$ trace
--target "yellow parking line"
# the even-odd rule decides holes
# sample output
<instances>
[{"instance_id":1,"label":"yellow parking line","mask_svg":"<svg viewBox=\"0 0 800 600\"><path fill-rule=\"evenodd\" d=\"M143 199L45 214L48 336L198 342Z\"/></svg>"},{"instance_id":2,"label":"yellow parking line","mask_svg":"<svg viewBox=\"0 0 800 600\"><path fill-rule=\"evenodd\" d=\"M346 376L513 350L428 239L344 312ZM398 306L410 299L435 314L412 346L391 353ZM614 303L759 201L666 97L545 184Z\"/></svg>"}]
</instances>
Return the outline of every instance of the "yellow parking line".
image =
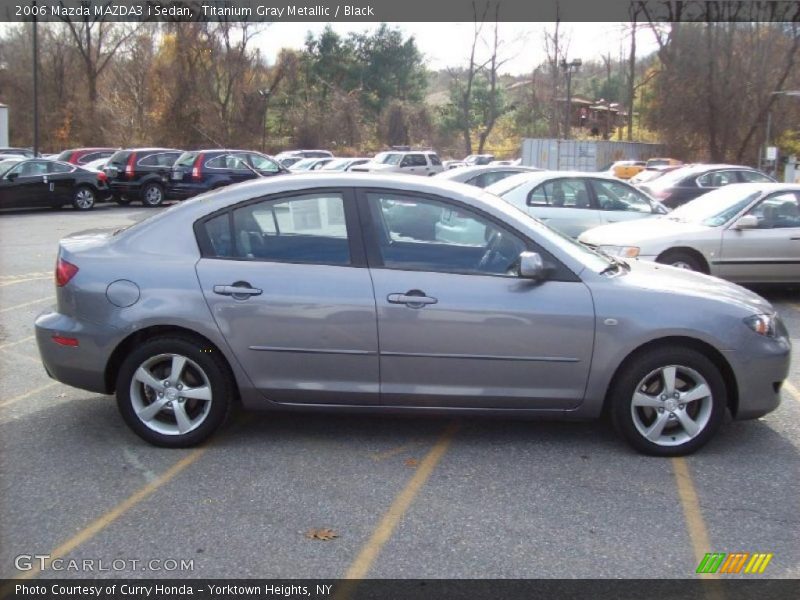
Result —
<instances>
[{"instance_id":1,"label":"yellow parking line","mask_svg":"<svg viewBox=\"0 0 800 600\"><path fill-rule=\"evenodd\" d=\"M446 452L458 428L458 424L452 423L445 430L432 448L422 461L414 474L403 489L395 499L358 555L348 569L343 578L348 580L337 590L336 600L342 600L351 596L357 585L359 580L364 578L368 573L383 547L389 539L406 512Z\"/></svg>"},{"instance_id":2,"label":"yellow parking line","mask_svg":"<svg viewBox=\"0 0 800 600\"><path fill-rule=\"evenodd\" d=\"M40 392L59 384L56 382L51 382L39 387L17 396L11 398L4 401L0 402L0 408L4 408L13 404L20 401L30 397Z\"/></svg>"},{"instance_id":3,"label":"yellow parking line","mask_svg":"<svg viewBox=\"0 0 800 600\"><path fill-rule=\"evenodd\" d=\"M419 444L419 442L412 442L391 449L386 451L373 453L369 456L375 461L378 462L395 456L413 448Z\"/></svg>"},{"instance_id":4,"label":"yellow parking line","mask_svg":"<svg viewBox=\"0 0 800 600\"><path fill-rule=\"evenodd\" d=\"M30 340L34 339L35 336L32 335L13 342L10 342L0 345L0 350L11 347L12 346L23 343Z\"/></svg>"},{"instance_id":5,"label":"yellow parking line","mask_svg":"<svg viewBox=\"0 0 800 600\"><path fill-rule=\"evenodd\" d=\"M144 486L106 513L92 522L66 541L50 552L50 561L57 558L62 558L112 524L123 515L191 465L205 453L207 448L203 447L196 449L175 464L153 481ZM42 571L38 565L30 570L16 576L15 580L27 580L37 576ZM13 579L0 588L0 599L13 591Z\"/></svg>"},{"instance_id":6,"label":"yellow parking line","mask_svg":"<svg viewBox=\"0 0 800 600\"><path fill-rule=\"evenodd\" d=\"M35 304L52 300L56 297L52 296L49 296L43 298L20 304L0 309L0 313L2 313L17 309L26 307Z\"/></svg>"},{"instance_id":7,"label":"yellow parking line","mask_svg":"<svg viewBox=\"0 0 800 600\"><path fill-rule=\"evenodd\" d=\"M794 399L800 402L800 392L789 380L785 380L783 385L784 387Z\"/></svg>"},{"instance_id":8,"label":"yellow parking line","mask_svg":"<svg viewBox=\"0 0 800 600\"><path fill-rule=\"evenodd\" d=\"M673 472L676 480L679 497L681 502L688 531L695 557L695 565L699 565L706 553L711 551L708 533L702 515L697 493L686 460L681 457L674 457L672 461ZM718 578L717 574L699 574L703 578Z\"/></svg>"}]
</instances>

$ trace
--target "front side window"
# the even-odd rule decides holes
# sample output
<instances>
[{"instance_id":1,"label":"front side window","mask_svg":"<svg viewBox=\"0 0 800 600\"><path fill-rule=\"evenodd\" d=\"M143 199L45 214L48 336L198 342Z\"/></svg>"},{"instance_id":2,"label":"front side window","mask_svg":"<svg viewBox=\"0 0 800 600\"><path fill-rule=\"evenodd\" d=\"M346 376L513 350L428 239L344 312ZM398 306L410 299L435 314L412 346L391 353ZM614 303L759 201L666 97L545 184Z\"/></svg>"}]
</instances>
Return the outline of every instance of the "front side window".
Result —
<instances>
[{"instance_id":1,"label":"front side window","mask_svg":"<svg viewBox=\"0 0 800 600\"><path fill-rule=\"evenodd\" d=\"M539 206L592 209L590 196L585 181L581 179L572 179L567 178L553 180L545 183L532 190L527 203L533 206Z\"/></svg>"},{"instance_id":2,"label":"front side window","mask_svg":"<svg viewBox=\"0 0 800 600\"><path fill-rule=\"evenodd\" d=\"M652 213L652 206L645 196L633 188L625 184L619 182L600 180L592 180L592 185L600 208L604 210L615 211L628 211L646 213Z\"/></svg>"},{"instance_id":3,"label":"front side window","mask_svg":"<svg viewBox=\"0 0 800 600\"><path fill-rule=\"evenodd\" d=\"M279 166L274 162L266 157L255 153L251 153L248 155L253 166L257 171L274 173L280 170Z\"/></svg>"},{"instance_id":4,"label":"front side window","mask_svg":"<svg viewBox=\"0 0 800 600\"><path fill-rule=\"evenodd\" d=\"M795 228L800 227L800 192L788 192L770 196L757 204L749 210L747 214L757 216L759 229L772 229Z\"/></svg>"},{"instance_id":5,"label":"front side window","mask_svg":"<svg viewBox=\"0 0 800 600\"><path fill-rule=\"evenodd\" d=\"M19 164L8 172L8 175L17 174L18 177L31 177L44 175L48 173L48 167L47 163L40 161L27 161Z\"/></svg>"},{"instance_id":6,"label":"front side window","mask_svg":"<svg viewBox=\"0 0 800 600\"><path fill-rule=\"evenodd\" d=\"M381 261L386 268L470 274L514 275L519 255L527 248L522 239L470 210L433 199L403 195L393 192L367 194L373 226L376 230Z\"/></svg>"},{"instance_id":7,"label":"front side window","mask_svg":"<svg viewBox=\"0 0 800 600\"><path fill-rule=\"evenodd\" d=\"M204 222L206 236L210 243L210 251L216 258L232 258L294 263L350 265L350 252L344 212L344 201L341 194L326 192L281 199L271 199L234 209L230 220L227 212Z\"/></svg>"}]
</instances>

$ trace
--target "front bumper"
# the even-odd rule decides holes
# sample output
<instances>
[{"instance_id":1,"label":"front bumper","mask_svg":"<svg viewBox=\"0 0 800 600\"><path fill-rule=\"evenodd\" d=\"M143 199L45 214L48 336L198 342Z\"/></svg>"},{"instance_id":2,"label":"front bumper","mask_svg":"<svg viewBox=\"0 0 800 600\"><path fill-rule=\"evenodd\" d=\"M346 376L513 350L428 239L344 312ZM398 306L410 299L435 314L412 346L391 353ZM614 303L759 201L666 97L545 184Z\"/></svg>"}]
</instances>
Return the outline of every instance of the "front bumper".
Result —
<instances>
[{"instance_id":1,"label":"front bumper","mask_svg":"<svg viewBox=\"0 0 800 600\"><path fill-rule=\"evenodd\" d=\"M787 337L776 338L756 337L751 347L744 351L726 352L725 356L732 368L735 375L738 391L738 402L734 417L740 420L758 418L776 409L781 401L781 387L789 372L791 356L791 343Z\"/></svg>"},{"instance_id":2,"label":"front bumper","mask_svg":"<svg viewBox=\"0 0 800 600\"><path fill-rule=\"evenodd\" d=\"M35 322L35 331L37 344L44 367L50 377L71 386L99 393L110 393L110 385L106 382L105 371L110 357L119 340L118 332L108 327L74 319L56 312L48 311L40 315ZM61 345L52 340L55 335L78 339L79 346L75 347Z\"/></svg>"}]
</instances>

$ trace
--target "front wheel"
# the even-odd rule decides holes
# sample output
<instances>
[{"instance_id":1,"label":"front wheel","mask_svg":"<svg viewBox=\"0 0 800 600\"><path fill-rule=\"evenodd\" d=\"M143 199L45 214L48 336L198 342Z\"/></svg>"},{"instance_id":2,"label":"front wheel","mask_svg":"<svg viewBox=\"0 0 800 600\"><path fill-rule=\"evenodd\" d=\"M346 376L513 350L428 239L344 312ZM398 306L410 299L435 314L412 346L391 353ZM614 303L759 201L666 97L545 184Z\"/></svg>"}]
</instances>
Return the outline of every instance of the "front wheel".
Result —
<instances>
[{"instance_id":1,"label":"front wheel","mask_svg":"<svg viewBox=\"0 0 800 600\"><path fill-rule=\"evenodd\" d=\"M612 388L610 398L612 419L615 427L630 444L640 452L658 456L678 456L690 454L706 444L718 430L724 418L726 403L726 386L718 369L706 356L692 349L675 346L652 350L639 356L626 365Z\"/></svg>"},{"instance_id":2,"label":"front wheel","mask_svg":"<svg viewBox=\"0 0 800 600\"><path fill-rule=\"evenodd\" d=\"M703 273L707 273L708 271L699 259L694 255L688 252L679 250L675 250L666 253L657 259L657 262L679 268Z\"/></svg>"},{"instance_id":3,"label":"front wheel","mask_svg":"<svg viewBox=\"0 0 800 600\"><path fill-rule=\"evenodd\" d=\"M151 182L152 183L146 183L141 192L141 199L144 206L151 207L158 207L164 202L164 189L160 184Z\"/></svg>"},{"instance_id":4,"label":"front wheel","mask_svg":"<svg viewBox=\"0 0 800 600\"><path fill-rule=\"evenodd\" d=\"M202 442L223 424L229 412L234 391L234 386L223 358L213 349L192 338L176 337L160 337L144 343L130 353L121 366L116 384L117 404L123 419L134 432L149 443L165 447L188 447Z\"/></svg>"},{"instance_id":5,"label":"front wheel","mask_svg":"<svg viewBox=\"0 0 800 600\"><path fill-rule=\"evenodd\" d=\"M87 186L82 186L77 188L73 196L72 204L75 209L83 211L89 210L93 208L95 204L95 193L93 189Z\"/></svg>"}]
</instances>

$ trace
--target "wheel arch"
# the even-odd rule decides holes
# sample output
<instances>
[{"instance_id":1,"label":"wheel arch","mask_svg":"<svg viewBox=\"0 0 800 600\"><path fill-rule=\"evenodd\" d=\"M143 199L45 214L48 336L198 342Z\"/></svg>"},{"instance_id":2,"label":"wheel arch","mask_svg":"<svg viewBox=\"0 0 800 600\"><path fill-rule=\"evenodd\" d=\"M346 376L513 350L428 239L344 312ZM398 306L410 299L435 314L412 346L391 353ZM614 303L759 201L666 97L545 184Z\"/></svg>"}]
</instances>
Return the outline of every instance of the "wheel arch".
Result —
<instances>
[{"instance_id":1,"label":"wheel arch","mask_svg":"<svg viewBox=\"0 0 800 600\"><path fill-rule=\"evenodd\" d=\"M660 253L656 258L656 262L662 263L664 258L671 254L680 253L685 253L697 259L703 267L703 272L706 274L710 274L710 266L705 256L698 250L690 246L674 246Z\"/></svg>"},{"instance_id":2,"label":"wheel arch","mask_svg":"<svg viewBox=\"0 0 800 600\"><path fill-rule=\"evenodd\" d=\"M725 383L727 395L726 404L734 418L738 412L739 398L738 386L733 369L722 353L712 345L699 339L686 336L669 336L652 340L642 344L629 352L617 367L608 385L604 399L603 408L603 413L608 413L611 405L611 392L625 368L636 355L658 348L670 346L678 346L695 350L706 356L718 369Z\"/></svg>"}]
</instances>

